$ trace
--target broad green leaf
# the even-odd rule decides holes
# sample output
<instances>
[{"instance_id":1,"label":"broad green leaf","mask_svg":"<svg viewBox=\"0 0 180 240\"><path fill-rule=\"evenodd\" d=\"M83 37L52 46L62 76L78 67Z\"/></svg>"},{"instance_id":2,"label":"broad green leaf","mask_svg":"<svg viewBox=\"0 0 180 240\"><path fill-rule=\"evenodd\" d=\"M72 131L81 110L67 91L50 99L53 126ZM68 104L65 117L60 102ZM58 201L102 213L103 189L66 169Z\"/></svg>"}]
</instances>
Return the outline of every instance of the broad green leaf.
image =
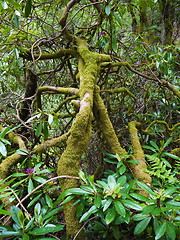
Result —
<instances>
[{"instance_id":1,"label":"broad green leaf","mask_svg":"<svg viewBox=\"0 0 180 240\"><path fill-rule=\"evenodd\" d=\"M168 222L166 222L167 226L166 227L166 232L168 236L169 236L171 240L175 240L176 238L176 234L175 227L172 223Z\"/></svg>"},{"instance_id":2,"label":"broad green leaf","mask_svg":"<svg viewBox=\"0 0 180 240\"><path fill-rule=\"evenodd\" d=\"M16 27L19 28L19 17L16 15L14 15L14 17L13 22Z\"/></svg>"},{"instance_id":3,"label":"broad green leaf","mask_svg":"<svg viewBox=\"0 0 180 240\"><path fill-rule=\"evenodd\" d=\"M49 208L53 208L53 202L51 198L50 199L49 195L46 194L45 197L46 202L49 207Z\"/></svg>"},{"instance_id":4,"label":"broad green leaf","mask_svg":"<svg viewBox=\"0 0 180 240\"><path fill-rule=\"evenodd\" d=\"M102 204L103 202L103 211L106 211L107 207L108 209L111 204L113 200L112 198L108 198L108 199L103 200Z\"/></svg>"},{"instance_id":5,"label":"broad green leaf","mask_svg":"<svg viewBox=\"0 0 180 240\"><path fill-rule=\"evenodd\" d=\"M35 188L34 187L33 183L31 179L29 179L28 184L28 194L31 192L33 192L31 191Z\"/></svg>"},{"instance_id":6,"label":"broad green leaf","mask_svg":"<svg viewBox=\"0 0 180 240\"><path fill-rule=\"evenodd\" d=\"M144 145L143 148L151 150L154 152L156 152L156 148L155 150L154 148L150 146Z\"/></svg>"},{"instance_id":7,"label":"broad green leaf","mask_svg":"<svg viewBox=\"0 0 180 240\"><path fill-rule=\"evenodd\" d=\"M172 141L172 137L170 138L164 143L163 148L163 149L167 147L170 143Z\"/></svg>"},{"instance_id":8,"label":"broad green leaf","mask_svg":"<svg viewBox=\"0 0 180 240\"><path fill-rule=\"evenodd\" d=\"M177 156L173 154L165 152L164 155L176 160L180 160L180 157Z\"/></svg>"},{"instance_id":9,"label":"broad green leaf","mask_svg":"<svg viewBox=\"0 0 180 240\"><path fill-rule=\"evenodd\" d=\"M1 138L0 137L0 141L4 143L5 144L11 145L11 144L7 139Z\"/></svg>"},{"instance_id":10,"label":"broad green leaf","mask_svg":"<svg viewBox=\"0 0 180 240\"><path fill-rule=\"evenodd\" d=\"M53 232L53 233L56 232L63 230L64 226L65 225L57 225L59 226L49 227L36 228L31 231L29 231L29 234L34 235L43 235Z\"/></svg>"},{"instance_id":11,"label":"broad green leaf","mask_svg":"<svg viewBox=\"0 0 180 240\"><path fill-rule=\"evenodd\" d=\"M150 187L149 187L145 184L139 181L137 181L138 186L140 187L144 190L150 194L154 196L155 194L151 189Z\"/></svg>"},{"instance_id":12,"label":"broad green leaf","mask_svg":"<svg viewBox=\"0 0 180 240\"><path fill-rule=\"evenodd\" d=\"M35 133L38 138L40 135L41 135L43 127L43 124L41 120L37 127L36 132L37 133Z\"/></svg>"},{"instance_id":13,"label":"broad green leaf","mask_svg":"<svg viewBox=\"0 0 180 240\"><path fill-rule=\"evenodd\" d=\"M126 211L124 207L121 203L120 201L116 200L115 199L114 204L115 208L118 213L122 216L125 217L126 213Z\"/></svg>"},{"instance_id":14,"label":"broad green leaf","mask_svg":"<svg viewBox=\"0 0 180 240\"><path fill-rule=\"evenodd\" d=\"M105 219L107 225L111 223L115 218L116 214L116 212L114 208L110 208L107 213Z\"/></svg>"},{"instance_id":15,"label":"broad green leaf","mask_svg":"<svg viewBox=\"0 0 180 240\"><path fill-rule=\"evenodd\" d=\"M27 174L23 173L14 173L10 176L15 177L19 177L26 176L27 178Z\"/></svg>"},{"instance_id":16,"label":"broad green leaf","mask_svg":"<svg viewBox=\"0 0 180 240\"><path fill-rule=\"evenodd\" d=\"M138 200L147 202L150 200L148 198L140 194L136 193L131 193L130 196Z\"/></svg>"},{"instance_id":17,"label":"broad green leaf","mask_svg":"<svg viewBox=\"0 0 180 240\"><path fill-rule=\"evenodd\" d=\"M19 208L15 206L11 206L10 211L12 214L12 218L16 224L20 227L24 226L23 225L22 219L25 219L22 217L23 218L19 217L23 215L23 213Z\"/></svg>"},{"instance_id":18,"label":"broad green leaf","mask_svg":"<svg viewBox=\"0 0 180 240\"><path fill-rule=\"evenodd\" d=\"M39 203L37 203L34 208L34 213L35 215L39 215L41 211L41 204Z\"/></svg>"},{"instance_id":19,"label":"broad green leaf","mask_svg":"<svg viewBox=\"0 0 180 240\"><path fill-rule=\"evenodd\" d=\"M64 204L72 200L75 196L69 195L71 196L68 196L63 200L61 204Z\"/></svg>"},{"instance_id":20,"label":"broad green leaf","mask_svg":"<svg viewBox=\"0 0 180 240\"><path fill-rule=\"evenodd\" d=\"M53 118L54 118L52 114L49 114L48 117L48 123L50 126L53 122Z\"/></svg>"},{"instance_id":21,"label":"broad green leaf","mask_svg":"<svg viewBox=\"0 0 180 240\"><path fill-rule=\"evenodd\" d=\"M129 208L132 209L141 211L142 210L142 206L139 206L141 205L135 202L130 200L125 200L127 199L123 200L125 199L121 200L121 201L123 204L124 205Z\"/></svg>"},{"instance_id":22,"label":"broad green leaf","mask_svg":"<svg viewBox=\"0 0 180 240\"><path fill-rule=\"evenodd\" d=\"M126 170L126 166L124 165L122 165L119 169L119 171L120 175L124 174Z\"/></svg>"},{"instance_id":23,"label":"broad green leaf","mask_svg":"<svg viewBox=\"0 0 180 240\"><path fill-rule=\"evenodd\" d=\"M135 164L140 164L140 162L136 160L129 160L126 162L130 163Z\"/></svg>"},{"instance_id":24,"label":"broad green leaf","mask_svg":"<svg viewBox=\"0 0 180 240\"><path fill-rule=\"evenodd\" d=\"M133 221L139 221L144 219L148 217L148 215L146 215L139 213L141 214L135 214L133 217Z\"/></svg>"},{"instance_id":25,"label":"broad green leaf","mask_svg":"<svg viewBox=\"0 0 180 240\"><path fill-rule=\"evenodd\" d=\"M118 178L117 183L121 184L120 185L120 186L124 186L125 182L126 184L127 178L126 176L122 176Z\"/></svg>"},{"instance_id":26,"label":"broad green leaf","mask_svg":"<svg viewBox=\"0 0 180 240\"><path fill-rule=\"evenodd\" d=\"M61 205L61 207L54 209L48 213L43 217L44 220L49 218L59 212L62 211L63 207Z\"/></svg>"},{"instance_id":27,"label":"broad green leaf","mask_svg":"<svg viewBox=\"0 0 180 240\"><path fill-rule=\"evenodd\" d=\"M116 185L116 181L114 177L115 176L110 175L109 177L108 175L108 184L110 188L110 189L114 189Z\"/></svg>"},{"instance_id":28,"label":"broad green leaf","mask_svg":"<svg viewBox=\"0 0 180 240\"><path fill-rule=\"evenodd\" d=\"M0 4L2 4L3 9L7 9L8 7L7 3L8 2L4 1Z\"/></svg>"},{"instance_id":29,"label":"broad green leaf","mask_svg":"<svg viewBox=\"0 0 180 240\"><path fill-rule=\"evenodd\" d=\"M49 135L48 127L48 123L46 122L44 122L43 127L44 140L47 140Z\"/></svg>"},{"instance_id":30,"label":"broad green leaf","mask_svg":"<svg viewBox=\"0 0 180 240\"><path fill-rule=\"evenodd\" d=\"M20 236L21 234L21 233L13 231L3 231L0 233L0 237L4 237L13 236Z\"/></svg>"},{"instance_id":31,"label":"broad green leaf","mask_svg":"<svg viewBox=\"0 0 180 240\"><path fill-rule=\"evenodd\" d=\"M39 200L42 194L43 193L40 194L31 200L29 204L28 203L28 207L32 206L35 202Z\"/></svg>"},{"instance_id":32,"label":"broad green leaf","mask_svg":"<svg viewBox=\"0 0 180 240\"><path fill-rule=\"evenodd\" d=\"M29 230L27 229L30 228L34 225L34 219L35 221L34 217L31 219L30 220L27 224L26 223L25 230Z\"/></svg>"},{"instance_id":33,"label":"broad green leaf","mask_svg":"<svg viewBox=\"0 0 180 240\"><path fill-rule=\"evenodd\" d=\"M43 178L38 176L36 176L32 178L34 179L34 180L40 183L42 183L46 182L46 179Z\"/></svg>"},{"instance_id":34,"label":"broad green leaf","mask_svg":"<svg viewBox=\"0 0 180 240\"><path fill-rule=\"evenodd\" d=\"M20 155L28 156L27 155L29 154L27 150L25 149L19 149L15 151Z\"/></svg>"},{"instance_id":35,"label":"broad green leaf","mask_svg":"<svg viewBox=\"0 0 180 240\"><path fill-rule=\"evenodd\" d=\"M85 213L84 213L80 219L80 222L84 221L89 218L90 215L98 211L98 208L94 205Z\"/></svg>"},{"instance_id":36,"label":"broad green leaf","mask_svg":"<svg viewBox=\"0 0 180 240\"><path fill-rule=\"evenodd\" d=\"M158 228L156 232L155 239L156 240L157 240L163 236L166 231L166 225L167 227L166 222L165 220L163 223L162 221L162 223Z\"/></svg>"},{"instance_id":37,"label":"broad green leaf","mask_svg":"<svg viewBox=\"0 0 180 240\"><path fill-rule=\"evenodd\" d=\"M105 13L108 15L110 15L111 11L111 9L110 5L107 5L105 8Z\"/></svg>"},{"instance_id":38,"label":"broad green leaf","mask_svg":"<svg viewBox=\"0 0 180 240\"><path fill-rule=\"evenodd\" d=\"M3 209L0 209L0 214L7 215L12 215L12 213Z\"/></svg>"},{"instance_id":39,"label":"broad green leaf","mask_svg":"<svg viewBox=\"0 0 180 240\"><path fill-rule=\"evenodd\" d=\"M27 0L25 8L25 17L28 17L30 15L32 6L32 0Z\"/></svg>"},{"instance_id":40,"label":"broad green leaf","mask_svg":"<svg viewBox=\"0 0 180 240\"><path fill-rule=\"evenodd\" d=\"M0 141L0 152L5 158L7 154L7 152L6 147L2 141Z\"/></svg>"},{"instance_id":41,"label":"broad green leaf","mask_svg":"<svg viewBox=\"0 0 180 240\"><path fill-rule=\"evenodd\" d=\"M137 224L134 230L134 234L137 235L141 233L145 230L149 223L151 219L151 217L148 217L144 219Z\"/></svg>"},{"instance_id":42,"label":"broad green leaf","mask_svg":"<svg viewBox=\"0 0 180 240\"><path fill-rule=\"evenodd\" d=\"M166 202L167 207L168 206L172 206L170 207L174 206L178 208L180 207L180 202L170 201L168 202Z\"/></svg>"},{"instance_id":43,"label":"broad green leaf","mask_svg":"<svg viewBox=\"0 0 180 240\"><path fill-rule=\"evenodd\" d=\"M29 235L25 234L23 234L23 236L22 240L30 240Z\"/></svg>"},{"instance_id":44,"label":"broad green leaf","mask_svg":"<svg viewBox=\"0 0 180 240\"><path fill-rule=\"evenodd\" d=\"M155 209L156 205L157 204L150 204L152 205L148 205L143 208L142 213L142 214L146 214L150 213Z\"/></svg>"},{"instance_id":45,"label":"broad green leaf","mask_svg":"<svg viewBox=\"0 0 180 240\"><path fill-rule=\"evenodd\" d=\"M150 141L150 143L158 152L159 148L158 145L154 142L152 141Z\"/></svg>"},{"instance_id":46,"label":"broad green leaf","mask_svg":"<svg viewBox=\"0 0 180 240\"><path fill-rule=\"evenodd\" d=\"M95 196L94 203L94 205L98 208L101 206L102 200L100 196Z\"/></svg>"}]
</instances>

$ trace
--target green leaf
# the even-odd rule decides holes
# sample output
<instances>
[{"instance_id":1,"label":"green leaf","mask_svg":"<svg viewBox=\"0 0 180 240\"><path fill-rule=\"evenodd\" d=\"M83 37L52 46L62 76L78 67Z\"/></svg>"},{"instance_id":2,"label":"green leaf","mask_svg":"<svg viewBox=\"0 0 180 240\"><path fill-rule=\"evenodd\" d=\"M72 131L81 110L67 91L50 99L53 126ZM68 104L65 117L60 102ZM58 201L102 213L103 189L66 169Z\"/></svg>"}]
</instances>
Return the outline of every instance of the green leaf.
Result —
<instances>
[{"instance_id":1,"label":"green leaf","mask_svg":"<svg viewBox=\"0 0 180 240\"><path fill-rule=\"evenodd\" d=\"M55 215L55 214L60 212L60 210L61 212L63 208L61 205L61 207L54 209L48 213L43 217L44 220L49 218Z\"/></svg>"},{"instance_id":2,"label":"green leaf","mask_svg":"<svg viewBox=\"0 0 180 240\"><path fill-rule=\"evenodd\" d=\"M129 200L125 200L127 199L123 200L125 199L121 200L121 201L123 204L124 205L129 208L132 209L141 211L142 210L142 206L141 206L137 203L133 201Z\"/></svg>"},{"instance_id":3,"label":"green leaf","mask_svg":"<svg viewBox=\"0 0 180 240\"><path fill-rule=\"evenodd\" d=\"M23 225L24 216L22 211L17 207L15 206L11 206L10 211L12 214L12 218L16 224L20 227L24 226Z\"/></svg>"},{"instance_id":4,"label":"green leaf","mask_svg":"<svg viewBox=\"0 0 180 240\"><path fill-rule=\"evenodd\" d=\"M53 233L56 232L63 230L64 226L65 225L61 225L55 226L54 224L54 227L48 227L36 228L31 231L29 231L29 234L34 235L43 235L53 232Z\"/></svg>"},{"instance_id":5,"label":"green leaf","mask_svg":"<svg viewBox=\"0 0 180 240\"><path fill-rule=\"evenodd\" d=\"M120 186L124 186L125 182L126 184L127 178L126 176L121 176L120 178L119 176L117 183L121 184L120 185Z\"/></svg>"},{"instance_id":6,"label":"green leaf","mask_svg":"<svg viewBox=\"0 0 180 240\"><path fill-rule=\"evenodd\" d=\"M44 140L47 140L49 135L48 127L48 123L46 122L44 122L43 127Z\"/></svg>"},{"instance_id":7,"label":"green leaf","mask_svg":"<svg viewBox=\"0 0 180 240\"><path fill-rule=\"evenodd\" d=\"M71 196L68 196L64 199L66 200L63 200L61 204L64 204L72 200L75 196L69 195Z\"/></svg>"},{"instance_id":8,"label":"green leaf","mask_svg":"<svg viewBox=\"0 0 180 240\"><path fill-rule=\"evenodd\" d=\"M176 239L176 235L175 226L170 222L166 222L167 226L166 227L166 232L168 236L169 236L171 240L175 240Z\"/></svg>"},{"instance_id":9,"label":"green leaf","mask_svg":"<svg viewBox=\"0 0 180 240\"><path fill-rule=\"evenodd\" d=\"M103 205L103 211L105 211L111 204L113 199L111 198L107 198L109 199L106 199L102 201Z\"/></svg>"},{"instance_id":10,"label":"green leaf","mask_svg":"<svg viewBox=\"0 0 180 240\"><path fill-rule=\"evenodd\" d=\"M152 205L148 205L143 208L142 213L142 214L146 214L150 213L155 209L156 205L154 204L150 204Z\"/></svg>"},{"instance_id":11,"label":"green leaf","mask_svg":"<svg viewBox=\"0 0 180 240\"><path fill-rule=\"evenodd\" d=\"M145 230L149 223L151 219L151 217L148 217L144 219L137 224L134 230L134 234L137 235L141 233Z\"/></svg>"},{"instance_id":12,"label":"green leaf","mask_svg":"<svg viewBox=\"0 0 180 240\"><path fill-rule=\"evenodd\" d=\"M32 6L32 1L31 0L27 0L27 2L25 8L25 17L28 17L30 15Z\"/></svg>"},{"instance_id":13,"label":"green leaf","mask_svg":"<svg viewBox=\"0 0 180 240\"><path fill-rule=\"evenodd\" d=\"M129 195L136 199L142 201L147 202L150 200L148 198L140 194L136 193L132 193Z\"/></svg>"},{"instance_id":14,"label":"green leaf","mask_svg":"<svg viewBox=\"0 0 180 240\"><path fill-rule=\"evenodd\" d=\"M23 236L22 240L30 240L29 235L25 234L23 234Z\"/></svg>"},{"instance_id":15,"label":"green leaf","mask_svg":"<svg viewBox=\"0 0 180 240\"><path fill-rule=\"evenodd\" d=\"M31 191L32 193L32 191L34 188L34 187L33 183L31 179L29 179L28 186L28 195Z\"/></svg>"},{"instance_id":16,"label":"green leaf","mask_svg":"<svg viewBox=\"0 0 180 240\"><path fill-rule=\"evenodd\" d=\"M18 236L23 235L21 233L13 231L3 231L0 233L0 237L4 237L13 236Z\"/></svg>"},{"instance_id":17,"label":"green leaf","mask_svg":"<svg viewBox=\"0 0 180 240\"><path fill-rule=\"evenodd\" d=\"M136 160L129 160L126 162L130 163L135 164L140 164L140 162Z\"/></svg>"},{"instance_id":18,"label":"green leaf","mask_svg":"<svg viewBox=\"0 0 180 240\"><path fill-rule=\"evenodd\" d=\"M163 149L167 147L170 143L172 141L172 137L170 138L164 143L163 148Z\"/></svg>"},{"instance_id":19,"label":"green leaf","mask_svg":"<svg viewBox=\"0 0 180 240\"><path fill-rule=\"evenodd\" d=\"M1 209L0 210L0 214L7 215L12 215L12 213L8 211Z\"/></svg>"},{"instance_id":20,"label":"green leaf","mask_svg":"<svg viewBox=\"0 0 180 240\"><path fill-rule=\"evenodd\" d=\"M154 152L156 152L156 149L150 146L144 145L143 148L151 150Z\"/></svg>"},{"instance_id":21,"label":"green leaf","mask_svg":"<svg viewBox=\"0 0 180 240\"><path fill-rule=\"evenodd\" d=\"M14 24L18 29L19 25L19 16L15 15L14 14L14 17L13 22Z\"/></svg>"},{"instance_id":22,"label":"green leaf","mask_svg":"<svg viewBox=\"0 0 180 240\"><path fill-rule=\"evenodd\" d=\"M7 1L4 1L0 4L2 4L3 9L7 9L8 7L7 3L5 2Z\"/></svg>"},{"instance_id":23,"label":"green leaf","mask_svg":"<svg viewBox=\"0 0 180 240\"><path fill-rule=\"evenodd\" d=\"M27 156L29 154L27 150L25 149L19 149L15 151L20 155Z\"/></svg>"},{"instance_id":24,"label":"green leaf","mask_svg":"<svg viewBox=\"0 0 180 240\"><path fill-rule=\"evenodd\" d=\"M34 179L34 180L40 183L42 183L46 182L46 179L43 178L38 176L36 176L32 178Z\"/></svg>"},{"instance_id":25,"label":"green leaf","mask_svg":"<svg viewBox=\"0 0 180 240\"><path fill-rule=\"evenodd\" d=\"M122 216L125 217L126 213L126 211L124 207L121 203L120 201L116 200L115 199L114 204L115 208L118 213Z\"/></svg>"},{"instance_id":26,"label":"green leaf","mask_svg":"<svg viewBox=\"0 0 180 240\"><path fill-rule=\"evenodd\" d=\"M3 138L0 138L0 141L4 143L5 144L11 145L11 143L7 140Z\"/></svg>"},{"instance_id":27,"label":"green leaf","mask_svg":"<svg viewBox=\"0 0 180 240\"><path fill-rule=\"evenodd\" d=\"M139 213L141 214L135 214L133 217L133 221L139 221L144 219L148 217L148 215L146 215Z\"/></svg>"},{"instance_id":28,"label":"green leaf","mask_svg":"<svg viewBox=\"0 0 180 240\"><path fill-rule=\"evenodd\" d=\"M28 203L28 207L32 206L35 202L39 200L42 194L43 193L40 194L31 200L29 204Z\"/></svg>"},{"instance_id":29,"label":"green leaf","mask_svg":"<svg viewBox=\"0 0 180 240\"><path fill-rule=\"evenodd\" d=\"M166 222L165 220L158 228L156 232L155 239L156 240L157 240L163 236L166 231L166 225L167 227Z\"/></svg>"},{"instance_id":30,"label":"green leaf","mask_svg":"<svg viewBox=\"0 0 180 240\"><path fill-rule=\"evenodd\" d=\"M177 156L173 154L165 152L164 154L163 152L164 155L176 160L180 160L180 157Z\"/></svg>"},{"instance_id":31,"label":"green leaf","mask_svg":"<svg viewBox=\"0 0 180 240\"><path fill-rule=\"evenodd\" d=\"M40 135L41 135L43 127L43 124L41 120L37 127L36 132L37 133L35 133L38 138Z\"/></svg>"},{"instance_id":32,"label":"green leaf","mask_svg":"<svg viewBox=\"0 0 180 240\"><path fill-rule=\"evenodd\" d=\"M101 206L102 200L100 196L95 196L94 203L94 205L98 208Z\"/></svg>"},{"instance_id":33,"label":"green leaf","mask_svg":"<svg viewBox=\"0 0 180 240\"><path fill-rule=\"evenodd\" d=\"M106 223L107 225L111 223L115 218L116 214L116 212L114 208L110 208L112 209L109 209L105 218Z\"/></svg>"},{"instance_id":34,"label":"green leaf","mask_svg":"<svg viewBox=\"0 0 180 240\"><path fill-rule=\"evenodd\" d=\"M159 151L159 147L158 146L155 142L151 141L150 140L150 144L158 151Z\"/></svg>"},{"instance_id":35,"label":"green leaf","mask_svg":"<svg viewBox=\"0 0 180 240\"><path fill-rule=\"evenodd\" d=\"M53 208L53 204L52 199L49 197L50 196L46 194L45 197L46 202L49 207L49 208Z\"/></svg>"},{"instance_id":36,"label":"green leaf","mask_svg":"<svg viewBox=\"0 0 180 240\"><path fill-rule=\"evenodd\" d=\"M84 213L80 219L80 222L84 221L89 218L90 215L98 211L98 208L94 205L85 213Z\"/></svg>"},{"instance_id":37,"label":"green leaf","mask_svg":"<svg viewBox=\"0 0 180 240\"><path fill-rule=\"evenodd\" d=\"M5 158L7 155L7 151L5 146L3 142L1 140L0 142L0 152Z\"/></svg>"},{"instance_id":38,"label":"green leaf","mask_svg":"<svg viewBox=\"0 0 180 240\"><path fill-rule=\"evenodd\" d=\"M107 5L105 8L105 13L109 16L111 12L111 8L110 5Z\"/></svg>"},{"instance_id":39,"label":"green leaf","mask_svg":"<svg viewBox=\"0 0 180 240\"><path fill-rule=\"evenodd\" d=\"M52 114L49 114L48 117L48 124L51 125L53 121L53 117L54 118Z\"/></svg>"},{"instance_id":40,"label":"green leaf","mask_svg":"<svg viewBox=\"0 0 180 240\"><path fill-rule=\"evenodd\" d=\"M34 213L35 215L39 215L41 210L41 204L39 203L37 203L34 208Z\"/></svg>"},{"instance_id":41,"label":"green leaf","mask_svg":"<svg viewBox=\"0 0 180 240\"><path fill-rule=\"evenodd\" d=\"M144 190L150 194L154 196L155 194L151 189L150 187L149 187L145 184L139 181L137 181L138 186L140 187Z\"/></svg>"},{"instance_id":42,"label":"green leaf","mask_svg":"<svg viewBox=\"0 0 180 240\"><path fill-rule=\"evenodd\" d=\"M115 176L110 175L109 177L108 175L108 184L111 189L114 189L116 185L116 181L114 177Z\"/></svg>"},{"instance_id":43,"label":"green leaf","mask_svg":"<svg viewBox=\"0 0 180 240\"><path fill-rule=\"evenodd\" d=\"M23 173L14 173L10 176L15 177L19 177L26 176L27 178L27 174Z\"/></svg>"},{"instance_id":44,"label":"green leaf","mask_svg":"<svg viewBox=\"0 0 180 240\"><path fill-rule=\"evenodd\" d=\"M120 175L124 174L125 170L126 172L126 167L127 166L123 165L119 168L119 171Z\"/></svg>"}]
</instances>

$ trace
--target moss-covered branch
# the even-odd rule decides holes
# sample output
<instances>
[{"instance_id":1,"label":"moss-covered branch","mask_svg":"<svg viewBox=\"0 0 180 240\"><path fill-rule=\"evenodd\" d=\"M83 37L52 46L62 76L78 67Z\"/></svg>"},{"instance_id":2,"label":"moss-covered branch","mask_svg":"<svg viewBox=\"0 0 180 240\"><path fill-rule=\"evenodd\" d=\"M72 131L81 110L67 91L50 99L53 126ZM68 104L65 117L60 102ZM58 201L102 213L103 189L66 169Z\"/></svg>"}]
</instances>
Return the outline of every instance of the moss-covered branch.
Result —
<instances>
[{"instance_id":1,"label":"moss-covered branch","mask_svg":"<svg viewBox=\"0 0 180 240\"><path fill-rule=\"evenodd\" d=\"M132 68L130 64L127 62L118 62L114 63L110 62L103 62L101 65L101 67L118 67L123 66L130 70L131 71L147 79L148 79L158 82L163 86L168 88L171 91L179 98L180 98L180 92L177 88L167 81L166 81L163 79L161 79L153 77L148 76Z\"/></svg>"},{"instance_id":2,"label":"moss-covered branch","mask_svg":"<svg viewBox=\"0 0 180 240\"><path fill-rule=\"evenodd\" d=\"M96 89L97 89L94 96L94 115L98 124L98 126L100 129L102 133L104 138L111 150L110 150L113 154L117 154L116 153L123 157L124 156L126 155L126 151L121 146L118 139L111 122L108 115L107 110L104 104L102 99L99 94L99 88L97 85Z\"/></svg>"},{"instance_id":3,"label":"moss-covered branch","mask_svg":"<svg viewBox=\"0 0 180 240\"><path fill-rule=\"evenodd\" d=\"M34 54L32 58L32 56L30 50L24 49L25 50L18 55L24 59L30 60L32 61L34 57L35 61L36 59L41 60L54 59L58 59L63 57L64 56L71 56L69 55L76 57L77 57L77 53L76 50L70 49L63 49L55 53L44 54L38 55L40 54Z\"/></svg>"},{"instance_id":4,"label":"moss-covered branch","mask_svg":"<svg viewBox=\"0 0 180 240\"><path fill-rule=\"evenodd\" d=\"M159 120L154 120L154 121L150 123L148 127L144 130L145 133L149 133L149 129L154 125L157 124L164 125L167 131L173 132L174 131L180 126L180 123L175 124L172 128L170 128L167 122Z\"/></svg>"},{"instance_id":5,"label":"moss-covered branch","mask_svg":"<svg viewBox=\"0 0 180 240\"><path fill-rule=\"evenodd\" d=\"M39 109L42 109L41 98L41 94L47 92L45 93L52 94L52 93L59 94L61 93L66 94L77 95L78 97L78 91L80 91L76 88L65 88L61 87L45 86L41 86L43 87L39 87L38 90L36 97L37 99L37 105Z\"/></svg>"},{"instance_id":6,"label":"moss-covered branch","mask_svg":"<svg viewBox=\"0 0 180 240\"><path fill-rule=\"evenodd\" d=\"M141 123L134 121L133 121L129 123L129 127L130 137L132 145L133 151L133 158L139 162L139 164L130 164L131 169L134 176L136 178L140 181L141 181L145 183L151 183L151 179L150 175L146 173L147 165L145 159L144 153L142 149L140 141L139 142L138 132L137 128L140 127Z\"/></svg>"}]
</instances>

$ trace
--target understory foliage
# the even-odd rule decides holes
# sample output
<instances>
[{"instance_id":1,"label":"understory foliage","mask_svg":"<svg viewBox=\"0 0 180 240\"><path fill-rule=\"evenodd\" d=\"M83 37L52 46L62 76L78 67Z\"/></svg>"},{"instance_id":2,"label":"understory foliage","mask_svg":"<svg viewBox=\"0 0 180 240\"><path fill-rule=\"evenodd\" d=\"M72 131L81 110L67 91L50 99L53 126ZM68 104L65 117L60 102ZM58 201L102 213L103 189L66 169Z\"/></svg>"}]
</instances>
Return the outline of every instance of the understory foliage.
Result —
<instances>
[{"instance_id":1,"label":"understory foliage","mask_svg":"<svg viewBox=\"0 0 180 240\"><path fill-rule=\"evenodd\" d=\"M53 0L49 1L29 0L2 0L0 4L0 206L0 239L38 240L124 239L174 240L180 238L180 186L179 182L180 160L180 122L179 59L180 45L178 36L179 26L178 1L166 0L127 0L117 1L73 0L69 1Z\"/></svg>"}]
</instances>

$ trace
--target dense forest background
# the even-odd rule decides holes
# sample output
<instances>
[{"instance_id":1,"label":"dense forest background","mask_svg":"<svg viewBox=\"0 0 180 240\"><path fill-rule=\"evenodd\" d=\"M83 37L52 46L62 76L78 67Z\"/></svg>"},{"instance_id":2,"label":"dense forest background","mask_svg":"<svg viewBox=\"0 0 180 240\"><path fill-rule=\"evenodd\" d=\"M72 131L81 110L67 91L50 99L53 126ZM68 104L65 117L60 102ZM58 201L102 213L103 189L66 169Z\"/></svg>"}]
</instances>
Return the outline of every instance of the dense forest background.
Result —
<instances>
[{"instance_id":1,"label":"dense forest background","mask_svg":"<svg viewBox=\"0 0 180 240\"><path fill-rule=\"evenodd\" d=\"M180 93L179 89L180 17L179 12L180 6L178 0L123 0L119 1L111 0L72 0L68 1L54 0L1 0L0 5L0 208L0 239L38 240L123 239L175 240L180 238L180 186L179 181L180 159Z\"/></svg>"}]
</instances>

